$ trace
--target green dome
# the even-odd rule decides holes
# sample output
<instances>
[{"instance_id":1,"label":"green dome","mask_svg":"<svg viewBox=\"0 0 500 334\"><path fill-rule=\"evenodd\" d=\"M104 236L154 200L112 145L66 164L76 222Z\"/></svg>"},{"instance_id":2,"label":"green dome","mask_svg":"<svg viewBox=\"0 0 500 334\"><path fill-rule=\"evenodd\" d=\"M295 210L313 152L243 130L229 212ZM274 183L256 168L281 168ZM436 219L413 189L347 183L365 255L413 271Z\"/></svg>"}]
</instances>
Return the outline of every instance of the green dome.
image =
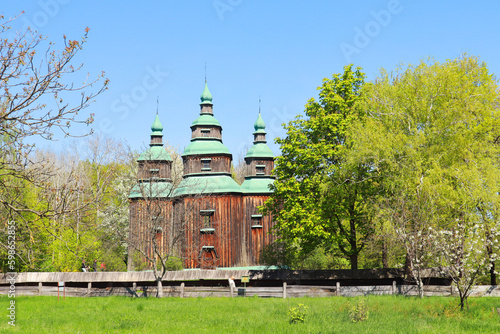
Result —
<instances>
[{"instance_id":1,"label":"green dome","mask_svg":"<svg viewBox=\"0 0 500 334\"><path fill-rule=\"evenodd\" d=\"M154 122L151 127L152 133L151 135L154 136L162 136L163 127L159 119L159 117L157 113Z\"/></svg>"},{"instance_id":2,"label":"green dome","mask_svg":"<svg viewBox=\"0 0 500 334\"><path fill-rule=\"evenodd\" d=\"M218 140L194 140L186 147L184 151L182 156L192 155L215 154L226 154L230 155L229 149Z\"/></svg>"},{"instance_id":3,"label":"green dome","mask_svg":"<svg viewBox=\"0 0 500 334\"><path fill-rule=\"evenodd\" d=\"M264 133L265 135L265 124L261 116L260 111L257 119L254 125L255 133Z\"/></svg>"},{"instance_id":4,"label":"green dome","mask_svg":"<svg viewBox=\"0 0 500 334\"><path fill-rule=\"evenodd\" d=\"M198 194L227 193L241 193L240 187L230 176L226 175L218 175L216 176L193 176L184 178L179 185L173 192L173 196L191 195Z\"/></svg>"},{"instance_id":5,"label":"green dome","mask_svg":"<svg viewBox=\"0 0 500 334\"><path fill-rule=\"evenodd\" d=\"M191 127L199 125L209 125L220 126L220 124L218 120L213 116L208 114L202 114L204 115L200 115L192 124Z\"/></svg>"},{"instance_id":6,"label":"green dome","mask_svg":"<svg viewBox=\"0 0 500 334\"><path fill-rule=\"evenodd\" d=\"M170 196L172 191L172 184L169 182L155 182L151 183L147 182L143 182L135 185L132 190L128 198L141 198L145 197L152 198L165 198Z\"/></svg>"},{"instance_id":7,"label":"green dome","mask_svg":"<svg viewBox=\"0 0 500 334\"><path fill-rule=\"evenodd\" d=\"M212 104L212 96L208 88L207 82L205 82L205 86L202 94L200 98L201 100L201 104Z\"/></svg>"},{"instance_id":8,"label":"green dome","mask_svg":"<svg viewBox=\"0 0 500 334\"><path fill-rule=\"evenodd\" d=\"M272 192L269 187L274 181L274 179L269 177L254 177L246 179L245 180L241 186L241 190L245 193L249 194L253 194L260 193L258 194L268 193L272 193Z\"/></svg>"},{"instance_id":9,"label":"green dome","mask_svg":"<svg viewBox=\"0 0 500 334\"><path fill-rule=\"evenodd\" d=\"M245 157L246 158L274 158L274 155L270 148L264 143L256 143L249 149Z\"/></svg>"},{"instance_id":10,"label":"green dome","mask_svg":"<svg viewBox=\"0 0 500 334\"><path fill-rule=\"evenodd\" d=\"M138 162L141 161L172 161L170 154L167 152L163 146L151 146L150 148L141 154L137 160Z\"/></svg>"}]
</instances>

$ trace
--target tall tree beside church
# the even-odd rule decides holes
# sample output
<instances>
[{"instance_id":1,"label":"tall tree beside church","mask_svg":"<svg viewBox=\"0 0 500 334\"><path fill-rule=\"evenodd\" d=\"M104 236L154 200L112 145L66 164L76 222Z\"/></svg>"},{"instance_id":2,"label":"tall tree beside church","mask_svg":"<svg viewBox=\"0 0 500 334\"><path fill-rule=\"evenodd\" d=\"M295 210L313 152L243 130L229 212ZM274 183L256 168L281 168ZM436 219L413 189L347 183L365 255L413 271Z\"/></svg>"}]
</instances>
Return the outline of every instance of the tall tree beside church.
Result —
<instances>
[{"instance_id":1,"label":"tall tree beside church","mask_svg":"<svg viewBox=\"0 0 500 334\"><path fill-rule=\"evenodd\" d=\"M364 113L358 106L362 99L361 90L365 77L360 68L353 69L351 65L344 67L344 73L333 75L332 79L325 79L319 89L319 100L310 99L306 105L305 116L298 116L286 125L287 136L276 140L283 154L277 158L274 172L277 178L272 187L274 192L266 203L265 212L273 214L276 221L275 230L280 240L294 246L307 254L319 245L332 252L339 251L350 260L352 270L358 268L358 255L363 248L366 238L372 231L368 210L364 205L364 197L369 195L373 186L367 175L369 169L362 165L354 165L343 158L349 147L351 125L364 117Z\"/></svg>"},{"instance_id":2,"label":"tall tree beside church","mask_svg":"<svg viewBox=\"0 0 500 334\"><path fill-rule=\"evenodd\" d=\"M373 203L379 207L379 217L392 223L396 232L403 239L407 253L407 267L422 266L421 259L412 255L428 242L430 229L445 233L475 236L471 231L482 231L485 240L475 244L476 249L482 252L484 258L490 257L489 264L475 269L480 272L494 265L496 244L492 243L499 220L500 199L498 193L500 186L500 91L496 78L489 72L486 64L476 57L465 55L442 63L431 60L390 73L383 72L374 83L364 86L368 98L364 102L368 115L357 134L356 146L350 151L351 155L360 157L359 162L367 164L383 175L384 200ZM453 261L437 263L445 268L474 259L473 265L479 264L476 258L463 251L454 253ZM451 249L457 245L453 238L442 238L439 244L429 246L436 251L441 246ZM436 256L428 259L427 265L437 265L431 261L442 257ZM412 238L421 241L411 244ZM457 276L465 277L463 272Z\"/></svg>"}]
</instances>

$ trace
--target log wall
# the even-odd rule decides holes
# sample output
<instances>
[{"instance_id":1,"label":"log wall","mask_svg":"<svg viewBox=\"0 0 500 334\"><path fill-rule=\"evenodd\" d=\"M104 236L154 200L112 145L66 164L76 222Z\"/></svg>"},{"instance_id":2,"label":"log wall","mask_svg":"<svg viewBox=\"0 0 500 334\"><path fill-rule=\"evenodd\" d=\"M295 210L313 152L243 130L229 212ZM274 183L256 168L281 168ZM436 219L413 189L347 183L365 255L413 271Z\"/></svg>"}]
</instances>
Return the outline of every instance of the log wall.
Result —
<instances>
[{"instance_id":1,"label":"log wall","mask_svg":"<svg viewBox=\"0 0 500 334\"><path fill-rule=\"evenodd\" d=\"M273 225L273 221L271 216L266 216L259 213L258 207L263 205L268 196L266 195L247 195L243 197L244 209L243 215L244 219L242 228L246 230L248 234L248 238L244 240L244 246L247 250L248 262L251 264L258 264L260 260L260 253L265 245L270 244L275 238L270 232Z\"/></svg>"},{"instance_id":2,"label":"log wall","mask_svg":"<svg viewBox=\"0 0 500 334\"><path fill-rule=\"evenodd\" d=\"M221 127L215 126L211 126L205 125L207 126L197 127L192 130L192 139L197 138L216 138L222 140L222 136L221 134L222 130Z\"/></svg>"},{"instance_id":3,"label":"log wall","mask_svg":"<svg viewBox=\"0 0 500 334\"><path fill-rule=\"evenodd\" d=\"M184 175L190 174L211 173L231 173L231 158L227 156L202 156L204 157L196 156L189 156L185 157L183 161ZM209 169L203 168L203 160L209 162ZM209 158L211 160L205 160Z\"/></svg>"},{"instance_id":4,"label":"log wall","mask_svg":"<svg viewBox=\"0 0 500 334\"><path fill-rule=\"evenodd\" d=\"M183 245L183 252L185 259L185 266L188 268L194 268L203 267L207 268L238 266L241 262L241 249L238 245L238 240L241 240L242 235L237 222L241 221L241 195L225 195L215 196L196 198L185 197L183 201L176 204L175 211L182 210L186 221L185 238ZM213 210L213 214L208 215L210 219L210 226L205 226L206 210ZM201 258L213 258L212 263L205 263L201 266ZM208 247L213 247L214 252L207 252ZM214 229L210 232L208 229Z\"/></svg>"},{"instance_id":5,"label":"log wall","mask_svg":"<svg viewBox=\"0 0 500 334\"><path fill-rule=\"evenodd\" d=\"M169 237L171 241L173 232L172 215L172 201L165 199L156 199L152 198L147 200L141 199L134 199L130 200L129 209L129 257L128 270L134 270L133 264L134 254L138 252L137 249L142 249L150 258L154 258L153 249L153 237L158 246L163 252L167 252Z\"/></svg>"},{"instance_id":6,"label":"log wall","mask_svg":"<svg viewBox=\"0 0 500 334\"><path fill-rule=\"evenodd\" d=\"M245 176L267 175L271 175L271 171L273 170L274 166L274 160L270 158L271 159L262 159L256 160L250 159L246 160L246 169ZM257 174L257 166L265 166L264 170L264 174Z\"/></svg>"},{"instance_id":7,"label":"log wall","mask_svg":"<svg viewBox=\"0 0 500 334\"><path fill-rule=\"evenodd\" d=\"M169 179L171 178L171 162L144 161L138 162L138 171L137 178L139 180L152 178Z\"/></svg>"}]
</instances>

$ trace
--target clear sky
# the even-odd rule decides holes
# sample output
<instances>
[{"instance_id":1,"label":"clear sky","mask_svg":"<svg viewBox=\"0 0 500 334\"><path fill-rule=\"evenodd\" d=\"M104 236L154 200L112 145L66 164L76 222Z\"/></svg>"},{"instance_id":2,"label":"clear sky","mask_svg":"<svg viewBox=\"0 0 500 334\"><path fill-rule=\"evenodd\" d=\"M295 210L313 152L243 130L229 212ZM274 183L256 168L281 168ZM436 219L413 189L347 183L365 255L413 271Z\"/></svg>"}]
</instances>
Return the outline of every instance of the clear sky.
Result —
<instances>
[{"instance_id":1,"label":"clear sky","mask_svg":"<svg viewBox=\"0 0 500 334\"><path fill-rule=\"evenodd\" d=\"M159 115L164 127L164 139L181 151L190 143L190 123L199 115L199 98L203 90L206 62L208 85L213 96L214 114L223 127L223 141L237 160L251 144L253 125L258 115L260 95L262 116L267 126L269 147L279 155L279 147L272 142L274 138L286 134L280 125L303 111L308 98L317 97L317 89L323 78L342 71L344 65L352 63L363 68L369 80L373 80L382 67L390 71L402 63L416 63L430 55L439 61L458 57L464 52L482 57L493 73L500 74L500 2L492 0L465 1L455 0L430 1L390 0L338 1L326 0L308 1L260 0L92 1L58 0L20 1L2 0L0 10L6 18L25 12L13 25L18 28L28 24L61 47L63 33L71 39L80 39L86 27L90 27L89 40L76 61L84 63L84 70L94 77L104 70L110 81L109 90L102 94L86 111L95 113L94 129L117 139L125 139L132 148L139 150L147 145L159 98ZM65 150L68 139L53 143L40 143L39 146Z\"/></svg>"}]
</instances>

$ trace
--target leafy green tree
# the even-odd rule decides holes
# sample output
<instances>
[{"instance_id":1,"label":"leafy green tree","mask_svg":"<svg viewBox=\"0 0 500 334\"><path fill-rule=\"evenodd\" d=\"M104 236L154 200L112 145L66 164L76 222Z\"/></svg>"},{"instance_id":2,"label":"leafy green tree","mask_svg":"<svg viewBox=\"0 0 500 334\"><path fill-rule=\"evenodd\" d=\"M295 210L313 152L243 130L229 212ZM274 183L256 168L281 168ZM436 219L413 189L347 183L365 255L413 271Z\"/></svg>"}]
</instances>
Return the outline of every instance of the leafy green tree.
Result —
<instances>
[{"instance_id":1,"label":"leafy green tree","mask_svg":"<svg viewBox=\"0 0 500 334\"><path fill-rule=\"evenodd\" d=\"M345 160L344 155L349 146L350 126L364 116L364 112L359 107L364 79L364 75L358 67L354 71L350 64L344 68L344 73L333 75L333 79L324 79L323 84L319 89L319 100L310 99L306 106L305 117L299 116L285 126L287 137L275 140L280 146L282 155L277 158L274 173L278 178L272 186L274 193L265 204L265 211L272 214L276 220L275 231L282 242L298 246L301 252L308 253L320 246L332 253L339 251L350 260L351 268L358 269L358 256L364 246L366 238L372 231L368 208L364 204L364 199L371 191L370 178L365 175L371 171L366 166L351 164Z\"/></svg>"},{"instance_id":2,"label":"leafy green tree","mask_svg":"<svg viewBox=\"0 0 500 334\"><path fill-rule=\"evenodd\" d=\"M486 64L475 57L464 55L458 58L441 63L431 60L390 73L383 71L374 83L364 86L367 98L363 100L363 108L368 114L363 123L357 123L356 137L349 158L360 164L370 165L372 169L381 175L380 181L384 191L382 197L373 203L379 211L378 219L391 222L396 233L405 245L407 253L407 267L412 268L424 265L433 265L439 256L431 258L425 263L421 263L424 244L429 244L427 248L439 249L428 242L433 238L428 229L456 232L459 225L465 235L478 224L491 231L499 223L500 155L500 125L499 88L494 77L488 70ZM483 252L484 257L490 256L489 267L493 266L495 257L490 243L483 241L476 246ZM454 261L461 261L471 257L458 251L463 260L455 257ZM448 240L453 238L441 238L440 245Z\"/></svg>"}]
</instances>

